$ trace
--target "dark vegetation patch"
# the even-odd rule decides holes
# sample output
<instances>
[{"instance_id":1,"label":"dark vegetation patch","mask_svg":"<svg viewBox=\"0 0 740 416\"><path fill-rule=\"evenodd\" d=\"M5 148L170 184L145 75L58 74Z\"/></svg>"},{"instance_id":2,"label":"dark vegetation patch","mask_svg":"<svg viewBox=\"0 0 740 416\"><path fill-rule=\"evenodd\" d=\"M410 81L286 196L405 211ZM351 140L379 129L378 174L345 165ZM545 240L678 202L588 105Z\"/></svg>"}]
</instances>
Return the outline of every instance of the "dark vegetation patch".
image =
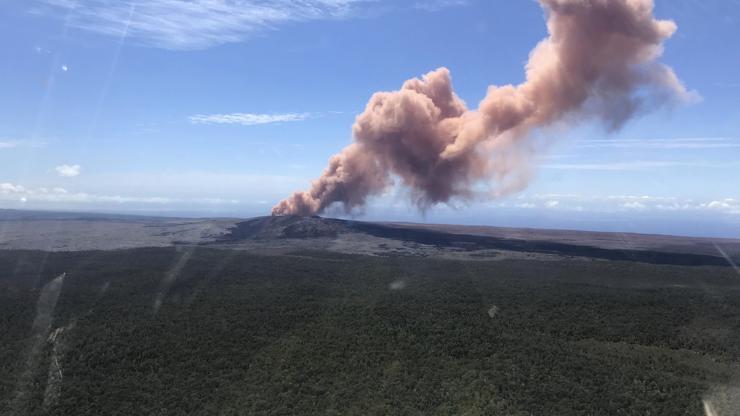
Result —
<instances>
[{"instance_id":1,"label":"dark vegetation patch","mask_svg":"<svg viewBox=\"0 0 740 416\"><path fill-rule=\"evenodd\" d=\"M26 346L40 288L57 275L67 272L55 313L54 328L76 323L63 337L68 344L60 363L64 374L59 401L46 412L53 415L163 414L384 415L492 415L699 415L703 395L716 385L731 383L740 353L740 301L738 282L731 268L666 266L632 262L525 261L465 262L405 257L381 258L302 250L283 256L256 256L244 252L194 247L63 253L0 251L0 414L6 414L25 361ZM45 359L35 371L37 391L24 405L25 414L44 414L41 404L51 353L47 347ZM194 250L168 289L161 308L154 314L153 303L169 270L176 268L186 249ZM498 306L494 319L487 314L492 305Z\"/></svg>"}]
</instances>

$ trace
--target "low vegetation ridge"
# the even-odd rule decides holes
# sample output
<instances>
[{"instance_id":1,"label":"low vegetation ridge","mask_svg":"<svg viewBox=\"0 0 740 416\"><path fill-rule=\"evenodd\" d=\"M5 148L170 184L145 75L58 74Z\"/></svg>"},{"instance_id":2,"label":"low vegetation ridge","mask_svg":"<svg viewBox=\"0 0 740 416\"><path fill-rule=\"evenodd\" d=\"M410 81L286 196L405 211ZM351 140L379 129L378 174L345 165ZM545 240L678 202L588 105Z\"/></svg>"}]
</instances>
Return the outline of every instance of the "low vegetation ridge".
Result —
<instances>
[{"instance_id":1,"label":"low vegetation ridge","mask_svg":"<svg viewBox=\"0 0 740 416\"><path fill-rule=\"evenodd\" d=\"M132 414L203 415L441 415L576 416L599 415L700 415L706 402L720 415L737 415L740 383L740 279L727 267L691 267L628 262L564 260L459 261L433 258L362 256L323 251L297 251L265 256L243 251L190 246L83 252L0 251L0 415L89 416Z\"/></svg>"}]
</instances>

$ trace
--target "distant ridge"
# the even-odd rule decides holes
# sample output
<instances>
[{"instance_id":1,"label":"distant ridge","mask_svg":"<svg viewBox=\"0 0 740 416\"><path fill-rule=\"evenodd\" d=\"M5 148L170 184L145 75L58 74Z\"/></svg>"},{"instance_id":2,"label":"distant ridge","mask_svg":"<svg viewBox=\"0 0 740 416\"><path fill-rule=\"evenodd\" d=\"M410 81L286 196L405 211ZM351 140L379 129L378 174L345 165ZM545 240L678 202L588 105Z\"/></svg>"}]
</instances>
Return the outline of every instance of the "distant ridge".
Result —
<instances>
[{"instance_id":1,"label":"distant ridge","mask_svg":"<svg viewBox=\"0 0 740 416\"><path fill-rule=\"evenodd\" d=\"M436 229L428 229L421 225L412 225L385 223L378 223L324 218L315 216L301 216L290 215L282 216L258 217L238 223L220 239L225 242L234 242L246 239L278 239L293 238L300 239L311 238L334 237L343 233L360 233L377 237L445 248L452 248L472 251L490 249L548 254L599 259L690 266L731 266L724 257L705 254L651 250L623 249L605 248L587 244L575 244L533 239L529 240L447 232Z\"/></svg>"},{"instance_id":2,"label":"distant ridge","mask_svg":"<svg viewBox=\"0 0 740 416\"><path fill-rule=\"evenodd\" d=\"M740 240L641 234L434 224L369 222L309 216L268 216L246 219L157 217L119 214L0 210L0 249L9 250L18 249L56 251L108 250L147 247L194 245L231 249L282 252L299 249L314 249L380 256L427 256L452 255L470 259L531 258L530 254L552 260L571 257L691 266L729 266L740 263Z\"/></svg>"}]
</instances>

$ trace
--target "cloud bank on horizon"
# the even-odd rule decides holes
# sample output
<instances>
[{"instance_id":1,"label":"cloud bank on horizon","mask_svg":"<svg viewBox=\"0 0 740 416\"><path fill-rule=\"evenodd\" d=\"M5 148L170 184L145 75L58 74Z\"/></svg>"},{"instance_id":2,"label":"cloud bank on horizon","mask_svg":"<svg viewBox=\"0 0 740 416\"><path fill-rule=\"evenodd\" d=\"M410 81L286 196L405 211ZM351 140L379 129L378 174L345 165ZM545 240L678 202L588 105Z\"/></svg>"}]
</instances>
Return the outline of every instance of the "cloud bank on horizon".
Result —
<instances>
[{"instance_id":1,"label":"cloud bank on horizon","mask_svg":"<svg viewBox=\"0 0 740 416\"><path fill-rule=\"evenodd\" d=\"M321 213L331 206L340 206L347 214L365 205L369 197L381 194L393 184L395 177L410 193L412 203L421 209L455 200L469 201L479 196L476 186L494 181L499 187L485 195L500 195L524 188L528 181L532 134L539 129L556 126L567 127L588 120L598 120L609 130L616 130L637 114L657 108L667 103L693 100L696 95L685 88L671 68L659 62L664 43L676 30L675 22L653 18L653 0L539 0L547 15L548 36L533 49L526 65L526 80L519 85L491 86L476 110L469 109L453 90L449 70L441 68L405 82L399 91L375 93L353 125L354 142L330 159L328 167L308 190L296 192L272 208L273 215L311 215Z\"/></svg>"}]
</instances>

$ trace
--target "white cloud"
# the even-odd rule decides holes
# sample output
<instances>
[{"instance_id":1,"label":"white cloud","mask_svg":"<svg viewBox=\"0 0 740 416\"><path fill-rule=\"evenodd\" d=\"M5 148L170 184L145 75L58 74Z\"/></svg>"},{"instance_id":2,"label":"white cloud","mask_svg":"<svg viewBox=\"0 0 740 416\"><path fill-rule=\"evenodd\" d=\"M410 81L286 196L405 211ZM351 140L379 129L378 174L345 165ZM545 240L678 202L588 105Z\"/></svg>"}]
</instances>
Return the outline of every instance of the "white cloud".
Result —
<instances>
[{"instance_id":1,"label":"white cloud","mask_svg":"<svg viewBox=\"0 0 740 416\"><path fill-rule=\"evenodd\" d=\"M271 114L239 113L227 114L195 115L189 117L190 122L194 124L237 124L250 126L251 125L267 124L274 123L303 121L313 116L312 113L293 113Z\"/></svg>"},{"instance_id":2,"label":"white cloud","mask_svg":"<svg viewBox=\"0 0 740 416\"><path fill-rule=\"evenodd\" d=\"M66 177L74 177L79 175L81 171L81 165L71 165L63 164L55 168L56 172L61 176Z\"/></svg>"},{"instance_id":3,"label":"white cloud","mask_svg":"<svg viewBox=\"0 0 740 416\"><path fill-rule=\"evenodd\" d=\"M0 201L18 201L25 202L68 203L80 204L99 203L110 203L123 204L130 203L163 205L174 203L192 203L212 205L237 204L238 200L217 198L175 198L156 196L129 196L100 194L81 192L72 192L60 187L47 188L41 187L33 189L10 183L0 183Z\"/></svg>"},{"instance_id":4,"label":"white cloud","mask_svg":"<svg viewBox=\"0 0 740 416\"><path fill-rule=\"evenodd\" d=\"M524 209L529 204L540 204L547 208L556 208L564 210L569 210L599 212L613 212L626 210L633 211L657 212L661 211L712 212L735 215L740 214L740 201L736 198L719 198L711 200L700 201L690 198L671 196L637 195L591 195L569 194L523 194L516 198L517 202L513 205L506 205Z\"/></svg>"},{"instance_id":5,"label":"white cloud","mask_svg":"<svg viewBox=\"0 0 740 416\"><path fill-rule=\"evenodd\" d=\"M144 45L177 50L201 49L216 45L243 41L262 31L274 29L280 25L295 22L347 18L360 13L371 0L225 0L148 0L144 1L122 0L41 0L44 6L34 9L36 13L66 16L66 23L71 27L108 36L126 37Z\"/></svg>"},{"instance_id":6,"label":"white cloud","mask_svg":"<svg viewBox=\"0 0 740 416\"><path fill-rule=\"evenodd\" d=\"M67 72L69 69L67 65L62 65L61 68L62 71Z\"/></svg>"},{"instance_id":7,"label":"white cloud","mask_svg":"<svg viewBox=\"0 0 740 416\"><path fill-rule=\"evenodd\" d=\"M0 194L13 194L25 192L25 191L24 187L10 183L0 183Z\"/></svg>"},{"instance_id":8,"label":"white cloud","mask_svg":"<svg viewBox=\"0 0 740 416\"><path fill-rule=\"evenodd\" d=\"M721 200L714 200L710 202L702 204L700 206L713 210L718 210L723 211L727 210L735 212L740 212L740 202L732 198L726 198Z\"/></svg>"},{"instance_id":9,"label":"white cloud","mask_svg":"<svg viewBox=\"0 0 740 416\"><path fill-rule=\"evenodd\" d=\"M712 201L706 205L709 208L724 208L728 206L728 204L724 202L718 201Z\"/></svg>"},{"instance_id":10,"label":"white cloud","mask_svg":"<svg viewBox=\"0 0 740 416\"><path fill-rule=\"evenodd\" d=\"M645 204L642 203L638 201L629 201L622 204L622 207L629 209L642 210L646 208Z\"/></svg>"}]
</instances>

